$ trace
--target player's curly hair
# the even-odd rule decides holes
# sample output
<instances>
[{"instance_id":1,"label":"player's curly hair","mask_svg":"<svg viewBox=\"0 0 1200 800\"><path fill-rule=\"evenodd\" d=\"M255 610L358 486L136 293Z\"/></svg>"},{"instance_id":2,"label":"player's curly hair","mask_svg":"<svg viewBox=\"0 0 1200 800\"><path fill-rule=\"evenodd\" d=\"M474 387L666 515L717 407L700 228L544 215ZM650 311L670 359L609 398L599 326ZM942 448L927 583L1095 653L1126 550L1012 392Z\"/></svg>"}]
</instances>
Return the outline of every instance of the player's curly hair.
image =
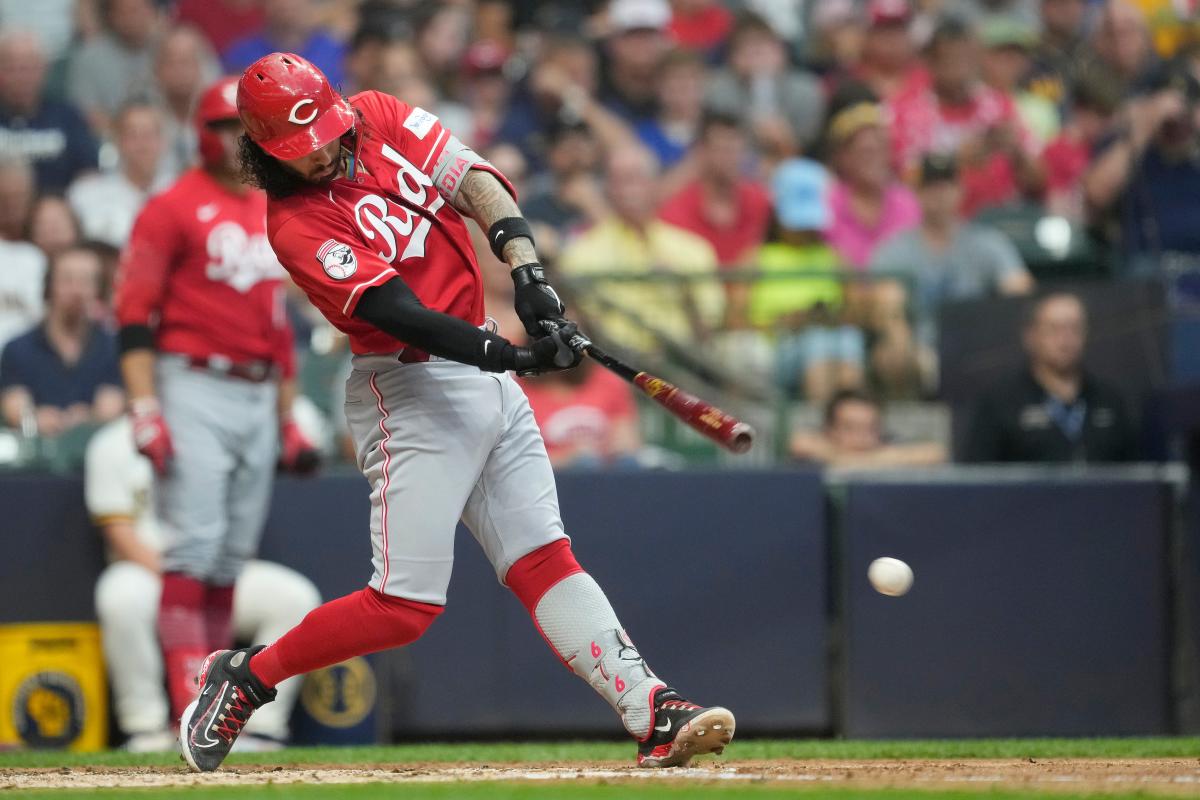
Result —
<instances>
[{"instance_id":1,"label":"player's curly hair","mask_svg":"<svg viewBox=\"0 0 1200 800\"><path fill-rule=\"evenodd\" d=\"M242 177L245 182L262 189L271 199L282 199L297 193L306 186L306 181L300 176L284 167L278 160L269 155L245 133L239 138L239 160Z\"/></svg>"}]
</instances>

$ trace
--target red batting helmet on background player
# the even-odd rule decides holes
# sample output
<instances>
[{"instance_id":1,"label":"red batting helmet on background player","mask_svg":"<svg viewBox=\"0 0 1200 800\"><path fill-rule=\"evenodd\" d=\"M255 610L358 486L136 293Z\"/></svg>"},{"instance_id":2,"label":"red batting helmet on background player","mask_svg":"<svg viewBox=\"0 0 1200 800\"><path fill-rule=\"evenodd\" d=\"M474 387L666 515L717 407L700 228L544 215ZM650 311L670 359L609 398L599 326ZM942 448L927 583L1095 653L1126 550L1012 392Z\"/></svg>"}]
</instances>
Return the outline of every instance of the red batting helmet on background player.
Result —
<instances>
[{"instance_id":1,"label":"red batting helmet on background player","mask_svg":"<svg viewBox=\"0 0 1200 800\"><path fill-rule=\"evenodd\" d=\"M283 160L302 158L345 134L354 124L355 114L348 102L332 87L323 73L304 58L288 53L273 53L260 59L246 69L238 82L237 107L250 138L272 157Z\"/></svg>"},{"instance_id":2,"label":"red batting helmet on background player","mask_svg":"<svg viewBox=\"0 0 1200 800\"><path fill-rule=\"evenodd\" d=\"M208 126L212 123L240 119L236 103L237 87L237 78L227 77L219 80L208 88L202 95L196 108L195 123L198 136L199 151L204 164L216 164L224 159L224 148L218 135Z\"/></svg>"}]
</instances>

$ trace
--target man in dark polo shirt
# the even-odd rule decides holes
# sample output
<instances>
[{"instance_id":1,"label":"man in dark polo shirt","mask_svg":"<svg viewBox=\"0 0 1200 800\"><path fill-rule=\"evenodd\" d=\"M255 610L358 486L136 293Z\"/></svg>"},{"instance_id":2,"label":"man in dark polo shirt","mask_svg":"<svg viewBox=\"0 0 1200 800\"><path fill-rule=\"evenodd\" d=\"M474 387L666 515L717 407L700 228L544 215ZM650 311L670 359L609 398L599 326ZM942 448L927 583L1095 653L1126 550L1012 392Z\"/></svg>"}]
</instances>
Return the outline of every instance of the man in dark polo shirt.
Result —
<instances>
[{"instance_id":1,"label":"man in dark polo shirt","mask_svg":"<svg viewBox=\"0 0 1200 800\"><path fill-rule=\"evenodd\" d=\"M1079 297L1068 293L1053 293L1035 302L1024 330L1024 345L1030 361L1020 373L985 392L974 413L964 460L976 462L1116 462L1136 459L1135 432L1119 391L1084 371L1082 361L1086 339L1086 311Z\"/></svg>"},{"instance_id":2,"label":"man in dark polo shirt","mask_svg":"<svg viewBox=\"0 0 1200 800\"><path fill-rule=\"evenodd\" d=\"M20 428L32 413L39 435L51 437L84 423L104 423L120 415L125 406L114 335L93 321L98 302L101 279L101 262L97 252L75 246L58 253L50 263L46 278L46 316L40 324L8 342L0 356L0 410L5 424Z\"/></svg>"}]
</instances>

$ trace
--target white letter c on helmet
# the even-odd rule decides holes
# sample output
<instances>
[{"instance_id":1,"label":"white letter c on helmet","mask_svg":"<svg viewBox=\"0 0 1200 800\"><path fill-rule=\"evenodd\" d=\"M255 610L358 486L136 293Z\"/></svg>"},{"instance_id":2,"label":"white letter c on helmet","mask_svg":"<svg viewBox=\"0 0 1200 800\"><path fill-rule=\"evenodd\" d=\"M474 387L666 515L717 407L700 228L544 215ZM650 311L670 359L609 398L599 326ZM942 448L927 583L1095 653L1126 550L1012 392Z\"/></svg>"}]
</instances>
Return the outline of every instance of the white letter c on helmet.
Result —
<instances>
[{"instance_id":1,"label":"white letter c on helmet","mask_svg":"<svg viewBox=\"0 0 1200 800\"><path fill-rule=\"evenodd\" d=\"M297 116L301 108L307 104L313 104L316 102L311 99L304 99L297 102L293 107L289 115L288 120L296 124L303 125L310 123L317 117L318 110L315 106L306 118L301 118Z\"/></svg>"}]
</instances>

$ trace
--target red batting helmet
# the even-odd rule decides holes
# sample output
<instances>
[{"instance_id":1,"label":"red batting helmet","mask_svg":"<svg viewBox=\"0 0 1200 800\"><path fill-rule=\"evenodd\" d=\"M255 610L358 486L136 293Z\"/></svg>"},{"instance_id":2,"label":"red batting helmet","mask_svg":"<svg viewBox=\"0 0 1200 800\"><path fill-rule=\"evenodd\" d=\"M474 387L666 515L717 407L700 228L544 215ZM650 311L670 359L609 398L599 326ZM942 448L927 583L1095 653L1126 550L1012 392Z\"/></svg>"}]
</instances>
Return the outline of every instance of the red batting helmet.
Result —
<instances>
[{"instance_id":1,"label":"red batting helmet","mask_svg":"<svg viewBox=\"0 0 1200 800\"><path fill-rule=\"evenodd\" d=\"M238 83L237 100L238 111L250 137L268 154L278 159L289 160L303 157L345 134L354 124L355 114L348 102L332 87L322 72L305 59L291 53L273 53L260 59L245 70Z\"/></svg>"},{"instance_id":2,"label":"red batting helmet","mask_svg":"<svg viewBox=\"0 0 1200 800\"><path fill-rule=\"evenodd\" d=\"M220 162L224 157L224 148L216 133L207 126L211 123L232 120L238 120L239 116L236 102L237 86L237 78L227 77L219 80L208 88L201 96L196 109L195 118L200 155L204 163L209 164Z\"/></svg>"}]
</instances>

